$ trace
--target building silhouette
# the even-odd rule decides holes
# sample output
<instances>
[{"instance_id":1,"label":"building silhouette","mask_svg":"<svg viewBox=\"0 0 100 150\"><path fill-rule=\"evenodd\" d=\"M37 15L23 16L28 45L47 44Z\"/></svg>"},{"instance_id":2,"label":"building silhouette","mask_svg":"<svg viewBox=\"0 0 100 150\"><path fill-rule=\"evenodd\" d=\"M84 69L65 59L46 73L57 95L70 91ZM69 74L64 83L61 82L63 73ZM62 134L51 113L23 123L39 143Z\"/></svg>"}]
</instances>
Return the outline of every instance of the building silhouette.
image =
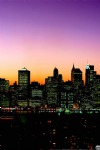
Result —
<instances>
[{"instance_id":1,"label":"building silhouette","mask_svg":"<svg viewBox=\"0 0 100 150\"><path fill-rule=\"evenodd\" d=\"M23 68L20 70L18 70L18 80L19 92L18 96L20 97L17 99L21 100L25 100L30 98L30 71L28 70L24 67L25 68Z\"/></svg>"},{"instance_id":2,"label":"building silhouette","mask_svg":"<svg viewBox=\"0 0 100 150\"><path fill-rule=\"evenodd\" d=\"M10 85L9 90L10 105L12 107L13 106L17 106L18 100L18 85L16 81L15 82L13 85Z\"/></svg>"},{"instance_id":3,"label":"building silhouette","mask_svg":"<svg viewBox=\"0 0 100 150\"><path fill-rule=\"evenodd\" d=\"M50 105L56 105L54 106L60 105L61 96L62 84L63 83L62 76L61 74L58 74L58 69L56 68L54 68L53 72L53 76L49 76L49 77L45 79L45 86L46 94L47 104Z\"/></svg>"},{"instance_id":4,"label":"building silhouette","mask_svg":"<svg viewBox=\"0 0 100 150\"><path fill-rule=\"evenodd\" d=\"M82 72L79 68L75 68L73 63L73 67L71 71L71 81L73 82L74 86L75 89L79 89L78 88L82 83L83 82L82 77Z\"/></svg>"},{"instance_id":5,"label":"building silhouette","mask_svg":"<svg viewBox=\"0 0 100 150\"><path fill-rule=\"evenodd\" d=\"M5 78L0 78L0 106L7 106L5 107L9 106L9 80L3 79Z\"/></svg>"},{"instance_id":6,"label":"building silhouette","mask_svg":"<svg viewBox=\"0 0 100 150\"><path fill-rule=\"evenodd\" d=\"M91 87L93 85L93 81L95 72L94 70L94 66L92 65L87 64L86 66L85 75L85 85L89 87Z\"/></svg>"},{"instance_id":7,"label":"building silhouette","mask_svg":"<svg viewBox=\"0 0 100 150\"><path fill-rule=\"evenodd\" d=\"M85 86L82 77L82 72L79 68L75 68L74 63L73 66L71 70L71 80L67 81L64 82L62 78L62 74L59 74L58 68L54 67L52 76L48 76L45 80L45 84L43 85L35 81L30 83L30 71L25 68L25 67L20 70L18 70L18 85L16 81L13 85L9 85L9 80L5 80L4 78L0 78L0 106L5 106L3 107L10 106L23 106L21 107L32 106L32 107L39 106L58 107L71 109L75 108L75 109L79 108L84 110L93 109L99 109L100 107L100 75L98 75L94 69L94 65L91 65L87 64L85 70Z\"/></svg>"},{"instance_id":8,"label":"building silhouette","mask_svg":"<svg viewBox=\"0 0 100 150\"><path fill-rule=\"evenodd\" d=\"M54 78L58 78L58 69L55 67L53 72L53 76Z\"/></svg>"},{"instance_id":9,"label":"building silhouette","mask_svg":"<svg viewBox=\"0 0 100 150\"><path fill-rule=\"evenodd\" d=\"M33 82L31 82L30 89L30 106L34 106L33 107L42 105L43 101L43 87L40 85L41 84L35 81Z\"/></svg>"},{"instance_id":10,"label":"building silhouette","mask_svg":"<svg viewBox=\"0 0 100 150\"><path fill-rule=\"evenodd\" d=\"M95 108L100 108L100 75L95 75L94 77L93 84L92 90L93 89L91 92L92 102L92 107Z\"/></svg>"},{"instance_id":11,"label":"building silhouette","mask_svg":"<svg viewBox=\"0 0 100 150\"><path fill-rule=\"evenodd\" d=\"M66 81L66 83L65 81L63 86L65 93L66 91L66 96L65 101L63 98L63 101L61 99L61 104L62 102L64 103L65 102L67 108L72 109L73 107L74 97L73 92L74 94L74 90L73 83L70 81Z\"/></svg>"},{"instance_id":12,"label":"building silhouette","mask_svg":"<svg viewBox=\"0 0 100 150\"><path fill-rule=\"evenodd\" d=\"M84 82L83 84L82 76L82 72L79 68L75 68L74 65L74 63L71 71L71 82L72 80L74 90L73 91L73 103L77 104L77 107L80 103L81 98L82 100L82 93Z\"/></svg>"}]
</instances>

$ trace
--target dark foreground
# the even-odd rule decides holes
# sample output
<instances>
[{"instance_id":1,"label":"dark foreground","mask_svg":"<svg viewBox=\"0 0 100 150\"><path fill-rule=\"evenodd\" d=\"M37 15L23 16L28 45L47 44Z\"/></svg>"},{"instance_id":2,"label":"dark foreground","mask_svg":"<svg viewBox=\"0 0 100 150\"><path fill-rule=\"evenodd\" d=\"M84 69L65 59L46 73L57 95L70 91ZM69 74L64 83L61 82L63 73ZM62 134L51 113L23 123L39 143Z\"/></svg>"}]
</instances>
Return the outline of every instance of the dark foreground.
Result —
<instances>
[{"instance_id":1,"label":"dark foreground","mask_svg":"<svg viewBox=\"0 0 100 150\"><path fill-rule=\"evenodd\" d=\"M66 150L69 149L86 149L90 150L95 149L95 145L100 145L100 137L99 139L100 134L99 129L100 131L100 114L68 114L66 115L62 113L61 114L53 113L36 113L32 114L14 114L14 118L10 118L0 119L0 150L37 150L62 149Z\"/></svg>"}]
</instances>

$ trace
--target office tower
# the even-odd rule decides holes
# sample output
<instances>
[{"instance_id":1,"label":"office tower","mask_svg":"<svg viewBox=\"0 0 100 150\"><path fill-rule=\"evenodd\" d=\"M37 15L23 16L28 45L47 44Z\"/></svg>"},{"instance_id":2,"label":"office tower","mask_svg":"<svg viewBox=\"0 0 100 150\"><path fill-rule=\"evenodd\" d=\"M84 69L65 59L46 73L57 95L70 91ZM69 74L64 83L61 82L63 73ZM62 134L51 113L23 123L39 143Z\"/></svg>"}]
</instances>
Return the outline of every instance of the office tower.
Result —
<instances>
[{"instance_id":1,"label":"office tower","mask_svg":"<svg viewBox=\"0 0 100 150\"><path fill-rule=\"evenodd\" d=\"M58 91L58 80L55 80L54 77L51 76L49 77L45 80L46 89L47 101L48 106L49 105L57 105Z\"/></svg>"},{"instance_id":2,"label":"office tower","mask_svg":"<svg viewBox=\"0 0 100 150\"><path fill-rule=\"evenodd\" d=\"M91 87L93 84L94 74L95 74L94 70L94 66L92 65L87 64L86 66L85 75L85 85Z\"/></svg>"},{"instance_id":3,"label":"office tower","mask_svg":"<svg viewBox=\"0 0 100 150\"><path fill-rule=\"evenodd\" d=\"M8 107L9 105L9 81L3 78L0 78L0 106Z\"/></svg>"},{"instance_id":4,"label":"office tower","mask_svg":"<svg viewBox=\"0 0 100 150\"><path fill-rule=\"evenodd\" d=\"M71 81L67 81L65 82L64 83L64 87L63 85L65 92L66 90L66 106L70 109L74 108L73 107L73 102L74 98L73 91L74 93L73 89L74 91L73 87L73 83Z\"/></svg>"},{"instance_id":5,"label":"office tower","mask_svg":"<svg viewBox=\"0 0 100 150\"><path fill-rule=\"evenodd\" d=\"M92 100L92 104L93 108L98 109L100 109L100 75L94 75L93 88L92 93L91 91Z\"/></svg>"},{"instance_id":6,"label":"office tower","mask_svg":"<svg viewBox=\"0 0 100 150\"><path fill-rule=\"evenodd\" d=\"M35 82L31 82L30 89L30 99L31 97L30 102L30 106L34 106L33 107L42 105L43 101L43 88L40 84L40 83L33 81Z\"/></svg>"},{"instance_id":7,"label":"office tower","mask_svg":"<svg viewBox=\"0 0 100 150\"><path fill-rule=\"evenodd\" d=\"M82 78L82 72L79 68L75 68L73 64L73 67L71 71L71 81L73 82L74 88L74 89L78 89L79 86L83 83Z\"/></svg>"},{"instance_id":8,"label":"office tower","mask_svg":"<svg viewBox=\"0 0 100 150\"><path fill-rule=\"evenodd\" d=\"M92 106L93 102L93 86L94 78L96 74L96 72L94 70L94 66L92 65L87 64L85 70L85 86L84 95L84 99L82 103L82 107L85 109L92 109L93 108L93 104Z\"/></svg>"},{"instance_id":9,"label":"office tower","mask_svg":"<svg viewBox=\"0 0 100 150\"><path fill-rule=\"evenodd\" d=\"M15 83L12 85L10 85L9 92L10 102L10 106L16 106L18 102L18 86L16 80Z\"/></svg>"},{"instance_id":10,"label":"office tower","mask_svg":"<svg viewBox=\"0 0 100 150\"><path fill-rule=\"evenodd\" d=\"M19 99L24 100L30 98L30 71L28 70L24 67L25 68L23 68L20 70L18 70L18 79L19 93Z\"/></svg>"},{"instance_id":11,"label":"office tower","mask_svg":"<svg viewBox=\"0 0 100 150\"><path fill-rule=\"evenodd\" d=\"M45 79L45 89L46 93L45 91L46 95L47 103L49 105L56 105L54 106L60 105L61 90L63 81L62 78L62 74L58 74L58 69L56 68L54 68L53 72L53 76L49 76L49 77Z\"/></svg>"},{"instance_id":12,"label":"office tower","mask_svg":"<svg viewBox=\"0 0 100 150\"><path fill-rule=\"evenodd\" d=\"M75 68L73 64L73 67L71 71L71 80L73 84L74 89L73 92L73 101L76 105L76 102L79 106L80 104L80 102L82 98L82 91L84 83L83 85L82 75L82 71L78 68Z\"/></svg>"}]
</instances>

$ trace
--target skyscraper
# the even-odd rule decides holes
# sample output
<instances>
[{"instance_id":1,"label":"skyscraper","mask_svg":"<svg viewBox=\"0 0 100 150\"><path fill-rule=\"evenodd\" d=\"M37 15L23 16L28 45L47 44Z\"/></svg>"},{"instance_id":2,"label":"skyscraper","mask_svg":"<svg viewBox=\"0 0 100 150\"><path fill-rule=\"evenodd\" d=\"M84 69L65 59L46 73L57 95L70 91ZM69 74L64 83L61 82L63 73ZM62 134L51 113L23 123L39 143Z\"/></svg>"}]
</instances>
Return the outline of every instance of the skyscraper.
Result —
<instances>
[{"instance_id":1,"label":"skyscraper","mask_svg":"<svg viewBox=\"0 0 100 150\"><path fill-rule=\"evenodd\" d=\"M25 68L23 68L20 70L18 70L18 78L19 92L19 98L21 99L25 99L29 98L30 94L29 95L30 89L30 71L28 70L24 67Z\"/></svg>"},{"instance_id":2,"label":"skyscraper","mask_svg":"<svg viewBox=\"0 0 100 150\"><path fill-rule=\"evenodd\" d=\"M82 97L82 91L83 83L82 76L82 72L79 68L75 68L73 64L73 67L71 71L71 80L73 84L74 89L73 96L73 101L74 103L79 105L80 101Z\"/></svg>"},{"instance_id":3,"label":"skyscraper","mask_svg":"<svg viewBox=\"0 0 100 150\"><path fill-rule=\"evenodd\" d=\"M0 106L5 106L3 107L9 106L9 80L3 79L5 78L0 78Z\"/></svg>"},{"instance_id":4,"label":"skyscraper","mask_svg":"<svg viewBox=\"0 0 100 150\"><path fill-rule=\"evenodd\" d=\"M94 66L92 65L87 64L85 70L85 88L84 103L85 109L92 109L93 107L94 91L93 86L94 78L96 74L96 72L94 70Z\"/></svg>"},{"instance_id":5,"label":"skyscraper","mask_svg":"<svg viewBox=\"0 0 100 150\"><path fill-rule=\"evenodd\" d=\"M82 72L79 68L75 68L73 64L73 67L71 71L71 81L73 82L74 86L74 88L78 88L78 86L82 84L83 80L82 82Z\"/></svg>"},{"instance_id":6,"label":"skyscraper","mask_svg":"<svg viewBox=\"0 0 100 150\"><path fill-rule=\"evenodd\" d=\"M100 110L100 75L95 75L93 83L93 89L91 93L92 95L92 102L93 108L99 108Z\"/></svg>"},{"instance_id":7,"label":"skyscraper","mask_svg":"<svg viewBox=\"0 0 100 150\"><path fill-rule=\"evenodd\" d=\"M56 106L60 104L60 100L61 94L60 95L61 92L63 79L62 81L62 74L58 74L58 69L56 68L54 68L53 72L53 76L48 76L50 77L46 78L45 82L46 94L47 104L50 105L55 105Z\"/></svg>"},{"instance_id":8,"label":"skyscraper","mask_svg":"<svg viewBox=\"0 0 100 150\"><path fill-rule=\"evenodd\" d=\"M49 76L45 81L46 88L47 100L47 104L50 105L57 105L58 91L58 80L51 76Z\"/></svg>"},{"instance_id":9,"label":"skyscraper","mask_svg":"<svg viewBox=\"0 0 100 150\"><path fill-rule=\"evenodd\" d=\"M92 87L94 75L95 74L94 67L95 66L87 64L86 66L85 75L85 85L90 87L91 85Z\"/></svg>"}]
</instances>

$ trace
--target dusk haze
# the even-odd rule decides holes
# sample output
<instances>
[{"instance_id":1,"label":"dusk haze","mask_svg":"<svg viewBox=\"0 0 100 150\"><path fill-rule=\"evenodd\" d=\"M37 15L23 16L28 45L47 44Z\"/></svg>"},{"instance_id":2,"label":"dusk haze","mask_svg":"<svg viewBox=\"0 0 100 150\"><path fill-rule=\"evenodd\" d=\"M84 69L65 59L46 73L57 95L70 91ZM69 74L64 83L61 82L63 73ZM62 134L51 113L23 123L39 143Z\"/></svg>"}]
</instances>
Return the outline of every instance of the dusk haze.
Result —
<instances>
[{"instance_id":1,"label":"dusk haze","mask_svg":"<svg viewBox=\"0 0 100 150\"><path fill-rule=\"evenodd\" d=\"M55 67L58 68L59 72L63 76L63 80L66 81L71 79L71 70L74 64L75 68L80 68L83 74L83 80L85 77L85 68L87 64L94 65L94 71L95 69L99 75L100 73L100 0L0 0L0 78L4 78L10 81L10 85L14 83L14 81L18 81L18 72L21 68L26 67L31 73L31 81L37 81L44 85L46 77L53 75L53 70Z\"/></svg>"}]
</instances>

